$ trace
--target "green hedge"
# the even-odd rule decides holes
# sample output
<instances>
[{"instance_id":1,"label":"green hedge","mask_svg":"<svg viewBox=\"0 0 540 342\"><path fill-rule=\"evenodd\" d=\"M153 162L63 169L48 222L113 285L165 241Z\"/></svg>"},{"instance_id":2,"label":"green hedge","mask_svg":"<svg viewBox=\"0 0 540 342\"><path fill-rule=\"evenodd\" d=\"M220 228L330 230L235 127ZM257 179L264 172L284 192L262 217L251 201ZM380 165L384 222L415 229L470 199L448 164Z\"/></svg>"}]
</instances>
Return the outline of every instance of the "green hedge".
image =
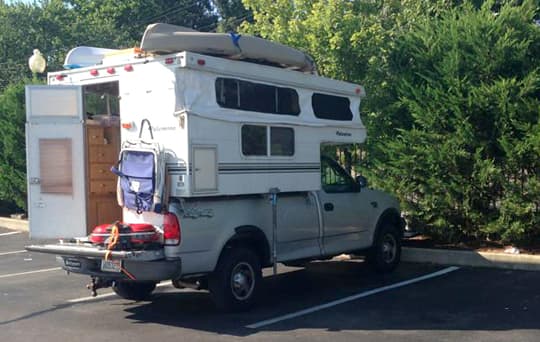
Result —
<instances>
[{"instance_id":1,"label":"green hedge","mask_svg":"<svg viewBox=\"0 0 540 342\"><path fill-rule=\"evenodd\" d=\"M537 9L531 1L520 5L506 4L495 11L491 3L486 3L479 9L467 4L445 12L438 19L428 18L421 20L401 39L393 53L395 65L399 66L398 103L408 122L392 137L376 143L381 156L377 170L381 185L396 192L404 205L405 210L413 221L441 240L456 241L471 238L489 238L522 243L540 237L540 28L532 22Z\"/></svg>"}]
</instances>

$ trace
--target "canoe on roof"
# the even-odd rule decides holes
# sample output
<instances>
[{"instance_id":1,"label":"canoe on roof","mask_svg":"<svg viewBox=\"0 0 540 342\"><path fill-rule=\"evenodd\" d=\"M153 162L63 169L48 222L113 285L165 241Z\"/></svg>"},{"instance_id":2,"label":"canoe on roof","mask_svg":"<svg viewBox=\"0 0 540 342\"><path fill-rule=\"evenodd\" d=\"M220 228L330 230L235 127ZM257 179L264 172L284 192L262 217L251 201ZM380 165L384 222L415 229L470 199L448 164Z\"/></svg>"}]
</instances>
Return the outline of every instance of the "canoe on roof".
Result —
<instances>
[{"instance_id":1,"label":"canoe on roof","mask_svg":"<svg viewBox=\"0 0 540 342\"><path fill-rule=\"evenodd\" d=\"M172 53L182 51L190 51L199 53L230 57L236 59L246 59L264 63L277 64L281 66L299 70L305 72L315 73L315 66L311 57L303 52L288 46L253 36L221 33L200 32L187 28L168 24L156 23L148 26L144 33L140 47L143 51L154 53Z\"/></svg>"}]
</instances>

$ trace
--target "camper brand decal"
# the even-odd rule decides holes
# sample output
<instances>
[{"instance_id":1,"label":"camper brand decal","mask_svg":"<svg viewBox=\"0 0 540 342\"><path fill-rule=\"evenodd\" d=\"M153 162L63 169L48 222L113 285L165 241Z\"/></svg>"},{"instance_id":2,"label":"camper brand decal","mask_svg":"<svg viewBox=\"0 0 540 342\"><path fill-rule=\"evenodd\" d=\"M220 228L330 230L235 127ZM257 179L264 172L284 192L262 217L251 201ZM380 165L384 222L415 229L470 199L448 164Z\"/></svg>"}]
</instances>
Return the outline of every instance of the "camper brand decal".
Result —
<instances>
[{"instance_id":1,"label":"camper brand decal","mask_svg":"<svg viewBox=\"0 0 540 342\"><path fill-rule=\"evenodd\" d=\"M339 136L351 137L352 135L351 133L339 131L336 131L336 135Z\"/></svg>"},{"instance_id":2,"label":"camper brand decal","mask_svg":"<svg viewBox=\"0 0 540 342\"><path fill-rule=\"evenodd\" d=\"M152 127L152 129L154 132L161 131L172 131L176 130L176 127L172 126L161 127L157 126L156 127Z\"/></svg>"},{"instance_id":3,"label":"camper brand decal","mask_svg":"<svg viewBox=\"0 0 540 342\"><path fill-rule=\"evenodd\" d=\"M212 209L207 209L191 208L187 208L183 210L183 217L186 218L190 218L197 219L195 218L206 217L211 218L215 215Z\"/></svg>"}]
</instances>

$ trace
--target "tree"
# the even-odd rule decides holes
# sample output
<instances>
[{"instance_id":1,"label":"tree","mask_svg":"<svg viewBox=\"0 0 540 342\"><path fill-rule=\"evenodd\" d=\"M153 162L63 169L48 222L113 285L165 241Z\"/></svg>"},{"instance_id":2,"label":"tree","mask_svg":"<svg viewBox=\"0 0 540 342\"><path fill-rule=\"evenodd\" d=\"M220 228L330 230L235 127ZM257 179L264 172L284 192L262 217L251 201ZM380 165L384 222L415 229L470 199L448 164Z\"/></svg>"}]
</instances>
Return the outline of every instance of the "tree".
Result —
<instances>
[{"instance_id":1,"label":"tree","mask_svg":"<svg viewBox=\"0 0 540 342\"><path fill-rule=\"evenodd\" d=\"M252 22L253 14L251 11L245 8L241 0L213 0L213 4L217 10L220 18L217 30L223 32L236 32L239 27L244 21L248 22Z\"/></svg>"},{"instance_id":2,"label":"tree","mask_svg":"<svg viewBox=\"0 0 540 342\"><path fill-rule=\"evenodd\" d=\"M24 83L22 82L17 84L8 86L0 95L0 125L1 129L0 140L0 201L4 201L8 203L14 203L20 208L26 210L26 188L25 133L24 129L25 117L25 113L23 104L25 95L24 90Z\"/></svg>"},{"instance_id":3,"label":"tree","mask_svg":"<svg viewBox=\"0 0 540 342\"><path fill-rule=\"evenodd\" d=\"M151 1L135 0L103 0L97 1L75 0L45 0L40 2L29 4L21 2L9 5L0 4L0 72L0 90L10 83L15 83L23 78L31 76L27 66L27 60L32 53L33 49L38 48L47 58L49 70L61 70L66 53L73 47L82 45L115 48L126 48L138 45L146 26L155 22L162 22L195 28L205 31L214 30L217 26L217 16L214 12L210 0L155 0Z\"/></svg>"},{"instance_id":4,"label":"tree","mask_svg":"<svg viewBox=\"0 0 540 342\"><path fill-rule=\"evenodd\" d=\"M469 238L490 238L511 241L522 241L540 237L540 81L540 29L532 22L537 8L534 1L524 1L519 4L507 1L494 11L494 2L486 2L478 9L468 3L443 13L438 20L423 19L416 23L414 29L401 39L395 50L395 58L403 67L398 85L398 105L411 117L411 126L399 130L397 135L382 142L381 149L384 153L377 164L382 186L396 191L408 212L434 235L447 240L461 240Z\"/></svg>"},{"instance_id":5,"label":"tree","mask_svg":"<svg viewBox=\"0 0 540 342\"><path fill-rule=\"evenodd\" d=\"M413 0L372 2L337 0L244 0L245 5L253 11L254 23L242 25L244 30L304 50L313 56L322 75L366 85L367 97L362 104L362 118L368 129L367 151L369 156L362 173L370 175L371 183L395 193L400 199L409 218L438 237L448 240L490 237L516 241L539 235L540 222L538 149L539 87L539 27L532 23L538 9L538 1L529 0L519 1L417 1Z\"/></svg>"},{"instance_id":6,"label":"tree","mask_svg":"<svg viewBox=\"0 0 540 342\"><path fill-rule=\"evenodd\" d=\"M209 31L215 29L217 25L217 17L214 12L210 0L103 0L97 1L75 0L67 0L66 2L77 14L77 20L81 25L86 27L86 35L109 43L106 47L131 47L138 44L147 25L158 22L184 26L204 31ZM105 36L109 40L102 40Z\"/></svg>"}]
</instances>

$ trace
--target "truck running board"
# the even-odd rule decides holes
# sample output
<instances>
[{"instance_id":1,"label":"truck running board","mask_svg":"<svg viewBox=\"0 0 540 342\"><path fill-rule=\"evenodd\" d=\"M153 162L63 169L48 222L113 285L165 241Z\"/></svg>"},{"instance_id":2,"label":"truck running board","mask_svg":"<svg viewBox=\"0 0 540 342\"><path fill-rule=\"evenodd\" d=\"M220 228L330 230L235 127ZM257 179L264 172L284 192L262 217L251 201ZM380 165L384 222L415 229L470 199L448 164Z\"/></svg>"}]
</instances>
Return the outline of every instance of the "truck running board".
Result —
<instances>
[{"instance_id":1,"label":"truck running board","mask_svg":"<svg viewBox=\"0 0 540 342\"><path fill-rule=\"evenodd\" d=\"M73 256L97 258L105 258L108 252L107 249L90 246L86 246L78 244L68 244L64 243L62 244L30 245L25 247L26 250L34 252L67 256ZM163 248L158 250L132 251L110 251L109 257L113 259L125 259L145 261L157 260L164 258Z\"/></svg>"}]
</instances>

